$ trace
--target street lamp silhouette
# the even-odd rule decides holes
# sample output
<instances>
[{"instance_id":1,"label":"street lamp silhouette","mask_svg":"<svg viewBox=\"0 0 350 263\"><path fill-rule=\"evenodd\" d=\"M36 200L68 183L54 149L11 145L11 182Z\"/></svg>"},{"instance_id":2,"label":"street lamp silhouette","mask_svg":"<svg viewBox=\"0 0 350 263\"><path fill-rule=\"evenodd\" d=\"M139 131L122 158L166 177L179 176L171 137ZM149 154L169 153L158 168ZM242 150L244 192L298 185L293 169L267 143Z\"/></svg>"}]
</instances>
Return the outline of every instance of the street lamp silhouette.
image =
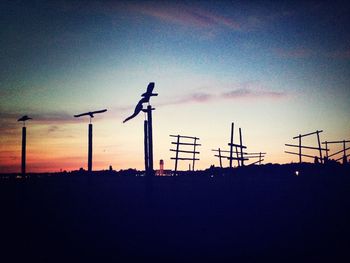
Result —
<instances>
[{"instance_id":1,"label":"street lamp silhouette","mask_svg":"<svg viewBox=\"0 0 350 263\"><path fill-rule=\"evenodd\" d=\"M90 116L90 122L88 126L88 172L92 172L92 134L93 136L92 129L93 125L92 127L91 119L94 118L94 114L103 113L107 111L107 109L102 109L104 110L101 110L90 112L83 113L75 115L73 116L75 117Z\"/></svg>"},{"instance_id":2,"label":"street lamp silhouette","mask_svg":"<svg viewBox=\"0 0 350 263\"><path fill-rule=\"evenodd\" d=\"M145 172L147 176L154 176L153 163L153 146L152 123L152 110L156 110L150 105L150 98L153 96L158 96L158 94L153 92L155 84L154 82L150 82L147 87L146 92L141 95L142 98L140 99L135 108L134 113L123 121L124 123L135 117L142 111L147 113L147 118L144 122L144 142L145 168ZM149 103L146 109L142 108L144 103Z\"/></svg>"},{"instance_id":3,"label":"street lamp silhouette","mask_svg":"<svg viewBox=\"0 0 350 263\"><path fill-rule=\"evenodd\" d=\"M26 170L26 130L25 123L27 120L31 120L33 118L31 118L26 115L23 116L16 121L21 121L23 122L22 133L22 144L21 161L21 172L22 176L25 176Z\"/></svg>"}]
</instances>

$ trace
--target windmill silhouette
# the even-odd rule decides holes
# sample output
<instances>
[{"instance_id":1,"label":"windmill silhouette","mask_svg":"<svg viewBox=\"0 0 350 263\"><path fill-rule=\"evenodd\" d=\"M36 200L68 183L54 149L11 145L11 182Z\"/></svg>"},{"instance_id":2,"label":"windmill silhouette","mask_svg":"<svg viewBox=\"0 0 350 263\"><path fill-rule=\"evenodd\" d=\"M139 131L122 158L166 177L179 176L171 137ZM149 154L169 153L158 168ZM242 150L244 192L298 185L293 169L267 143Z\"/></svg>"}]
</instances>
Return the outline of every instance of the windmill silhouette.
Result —
<instances>
[{"instance_id":1,"label":"windmill silhouette","mask_svg":"<svg viewBox=\"0 0 350 263\"><path fill-rule=\"evenodd\" d=\"M88 126L88 172L91 173L92 171L92 139L93 133L92 131L93 127L91 121L93 117L94 119L94 114L96 114L103 113L107 111L107 109L105 109L101 110L95 111L83 113L75 115L73 116L76 117L89 116L90 118L90 122Z\"/></svg>"},{"instance_id":2,"label":"windmill silhouette","mask_svg":"<svg viewBox=\"0 0 350 263\"><path fill-rule=\"evenodd\" d=\"M142 98L139 101L136 106L133 114L125 119L123 122L124 123L135 117L142 111L147 114L147 118L144 122L144 141L145 171L146 175L150 176L154 176L153 163L153 146L152 123L152 110L156 110L150 105L150 98L153 96L158 96L158 94L153 92L155 84L154 82L150 82L147 87L146 92L141 95ZM146 110L143 107L144 103L148 103Z\"/></svg>"},{"instance_id":3,"label":"windmill silhouette","mask_svg":"<svg viewBox=\"0 0 350 263\"><path fill-rule=\"evenodd\" d=\"M18 122L22 121L23 122L22 133L22 144L21 161L21 172L22 176L25 176L26 172L26 129L25 122L32 119L26 115L23 116L17 120Z\"/></svg>"}]
</instances>

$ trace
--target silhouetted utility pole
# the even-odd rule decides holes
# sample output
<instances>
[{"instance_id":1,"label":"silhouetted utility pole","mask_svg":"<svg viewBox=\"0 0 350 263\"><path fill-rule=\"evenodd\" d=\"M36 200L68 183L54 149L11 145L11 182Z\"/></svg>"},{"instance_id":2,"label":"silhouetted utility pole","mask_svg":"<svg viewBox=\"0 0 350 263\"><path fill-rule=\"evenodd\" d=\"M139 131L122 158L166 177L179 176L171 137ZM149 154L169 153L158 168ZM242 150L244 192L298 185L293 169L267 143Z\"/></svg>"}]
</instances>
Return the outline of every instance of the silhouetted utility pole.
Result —
<instances>
[{"instance_id":1,"label":"silhouetted utility pole","mask_svg":"<svg viewBox=\"0 0 350 263\"><path fill-rule=\"evenodd\" d=\"M230 148L230 157L229 161L230 165L230 168L232 168L233 152L233 147L234 143L233 145L234 131L234 124L232 121L231 126L231 133ZM237 152L237 147L236 150Z\"/></svg>"},{"instance_id":2,"label":"silhouetted utility pole","mask_svg":"<svg viewBox=\"0 0 350 263\"><path fill-rule=\"evenodd\" d=\"M240 147L240 151L241 155L240 154L241 158L241 166L244 166L243 150L243 147ZM239 128L240 145L241 146L243 145L242 140L242 135L241 128Z\"/></svg>"},{"instance_id":3,"label":"silhouetted utility pole","mask_svg":"<svg viewBox=\"0 0 350 263\"><path fill-rule=\"evenodd\" d=\"M171 149L169 150L175 152L175 157L170 158L175 161L174 176L178 175L177 174L178 166L178 161L181 160L187 160L192 161L192 171L194 171L195 165L195 161L200 159L196 158L196 154L200 154L200 152L196 150L197 145L198 146L202 146L196 142L200 139L199 138L191 136L171 135L169 136L177 138L176 142L171 142L171 144L175 144L176 145L176 149ZM184 150L180 149L180 145L187 146L193 146L193 150ZM192 157L179 157L179 153L190 154L192 154ZM181 139L186 139L193 140L193 142L180 142Z\"/></svg>"},{"instance_id":4,"label":"silhouetted utility pole","mask_svg":"<svg viewBox=\"0 0 350 263\"><path fill-rule=\"evenodd\" d=\"M144 121L144 140L145 170L145 175L149 176L153 176L155 175L153 167L153 140L152 119L152 110L156 110L150 105L148 105L146 109L142 109L142 111L146 113L147 118L148 119Z\"/></svg>"},{"instance_id":5,"label":"silhouetted utility pole","mask_svg":"<svg viewBox=\"0 0 350 263\"><path fill-rule=\"evenodd\" d=\"M21 172L22 176L25 176L26 170L26 127L22 127L22 153L21 168Z\"/></svg>"},{"instance_id":6,"label":"silhouetted utility pole","mask_svg":"<svg viewBox=\"0 0 350 263\"><path fill-rule=\"evenodd\" d=\"M244 149L248 148L242 144L242 135L241 128L239 128L239 130L240 144L237 144L233 143L234 135L234 123L231 123L231 138L230 143L227 144L230 146L230 156L225 158L229 159L230 167L231 169L232 167L232 162L233 160L237 160L238 167L239 166L241 165L244 166L244 160L249 160L243 157L243 149ZM233 153L236 153L236 157L233 157ZM233 147L235 147L235 152L233 151Z\"/></svg>"},{"instance_id":7,"label":"silhouetted utility pole","mask_svg":"<svg viewBox=\"0 0 350 263\"><path fill-rule=\"evenodd\" d=\"M250 159L254 159L257 158L258 160L250 164L247 165L252 165L257 164L261 165L261 162L265 160L263 158L265 157L266 153L267 152L262 152L248 153L244 152L244 157L250 160Z\"/></svg>"},{"instance_id":8,"label":"silhouetted utility pole","mask_svg":"<svg viewBox=\"0 0 350 263\"><path fill-rule=\"evenodd\" d=\"M17 121L21 121L23 122L22 133L22 143L21 160L21 173L23 177L25 176L26 172L26 132L25 121L32 119L26 115L18 119Z\"/></svg>"},{"instance_id":9,"label":"silhouetted utility pole","mask_svg":"<svg viewBox=\"0 0 350 263\"><path fill-rule=\"evenodd\" d=\"M347 163L347 159L350 154L347 154L346 151L350 149L350 147L346 147L346 143L350 143L350 140L343 140L341 141L326 141L321 143L324 144L325 144L327 149L328 149L328 144L341 144L343 145L343 149L334 153L330 155L327 154L326 157L329 158L338 155L339 153L343 153L343 155L335 160L338 161L343 160L343 164Z\"/></svg>"},{"instance_id":10,"label":"silhouetted utility pole","mask_svg":"<svg viewBox=\"0 0 350 263\"><path fill-rule=\"evenodd\" d=\"M231 153L231 151L227 150L221 150L221 148L217 148L219 149L212 149L212 151L217 152L218 152L218 154L214 154L214 156L219 158L219 162L220 168L223 168L222 159L223 158L228 159L229 161L230 157L229 156L225 156L221 154L224 153Z\"/></svg>"},{"instance_id":11,"label":"silhouetted utility pole","mask_svg":"<svg viewBox=\"0 0 350 263\"><path fill-rule=\"evenodd\" d=\"M92 118L94 118L94 114L103 113L107 111L107 109L102 109L104 110L100 110L91 112L82 113L77 115L74 115L74 117L89 116L90 118L90 122L88 126L88 172L91 173L92 171L92 157L93 139L93 126L91 122Z\"/></svg>"},{"instance_id":12,"label":"silhouetted utility pole","mask_svg":"<svg viewBox=\"0 0 350 263\"><path fill-rule=\"evenodd\" d=\"M293 139L298 139L299 143L298 145L289 144L285 144L285 146L292 147L298 147L299 151L299 153L289 152L290 151L285 151L285 153L297 155L299 156L299 163L303 162L302 161L302 156L312 158L317 158L314 156L309 155L305 154L302 154L302 149L307 149L318 150L319 152L319 158L321 163L323 162L322 151L329 151L329 149L325 148L321 148L321 144L320 140L319 133L324 132L321 130L315 130L317 131L306 134L302 134L304 135L299 134L298 136L293 137ZM317 135L318 147L304 146L303 146L301 142L301 138L304 137L312 135L313 135L315 134Z\"/></svg>"},{"instance_id":13,"label":"silhouetted utility pole","mask_svg":"<svg viewBox=\"0 0 350 263\"><path fill-rule=\"evenodd\" d=\"M153 161L153 140L152 121L152 110L154 110L151 105L148 105L147 108L147 112L148 130L148 160L148 168L149 174L150 176L154 176Z\"/></svg>"},{"instance_id":14,"label":"silhouetted utility pole","mask_svg":"<svg viewBox=\"0 0 350 263\"><path fill-rule=\"evenodd\" d=\"M92 146L93 142L92 140L93 134L93 127L91 122L88 126L88 171L91 172L92 170L92 150L93 144Z\"/></svg>"},{"instance_id":15,"label":"silhouetted utility pole","mask_svg":"<svg viewBox=\"0 0 350 263\"><path fill-rule=\"evenodd\" d=\"M144 151L145 167L145 172L146 174L149 170L149 161L148 152L149 154L148 145L148 124L147 120L144 120Z\"/></svg>"}]
</instances>

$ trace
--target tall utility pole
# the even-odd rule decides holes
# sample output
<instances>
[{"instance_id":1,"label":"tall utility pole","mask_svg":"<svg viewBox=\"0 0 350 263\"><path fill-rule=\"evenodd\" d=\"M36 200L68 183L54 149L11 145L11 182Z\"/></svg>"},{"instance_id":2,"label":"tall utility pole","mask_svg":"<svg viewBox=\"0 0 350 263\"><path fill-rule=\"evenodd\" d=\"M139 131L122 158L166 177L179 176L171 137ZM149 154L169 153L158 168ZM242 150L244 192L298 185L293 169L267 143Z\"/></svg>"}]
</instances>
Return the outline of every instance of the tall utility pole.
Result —
<instances>
[{"instance_id":1,"label":"tall utility pole","mask_svg":"<svg viewBox=\"0 0 350 263\"><path fill-rule=\"evenodd\" d=\"M88 126L88 172L91 173L92 171L92 159L93 141L93 126L91 122L92 118L94 118L94 114L103 113L107 111L107 109L102 109L104 110L100 110L91 112L82 113L77 115L74 115L74 117L89 116L90 116L90 122Z\"/></svg>"},{"instance_id":2,"label":"tall utility pole","mask_svg":"<svg viewBox=\"0 0 350 263\"><path fill-rule=\"evenodd\" d=\"M18 119L17 121L21 121L23 122L22 133L22 143L21 160L21 175L24 177L26 173L26 130L25 121L32 119L26 115Z\"/></svg>"}]
</instances>

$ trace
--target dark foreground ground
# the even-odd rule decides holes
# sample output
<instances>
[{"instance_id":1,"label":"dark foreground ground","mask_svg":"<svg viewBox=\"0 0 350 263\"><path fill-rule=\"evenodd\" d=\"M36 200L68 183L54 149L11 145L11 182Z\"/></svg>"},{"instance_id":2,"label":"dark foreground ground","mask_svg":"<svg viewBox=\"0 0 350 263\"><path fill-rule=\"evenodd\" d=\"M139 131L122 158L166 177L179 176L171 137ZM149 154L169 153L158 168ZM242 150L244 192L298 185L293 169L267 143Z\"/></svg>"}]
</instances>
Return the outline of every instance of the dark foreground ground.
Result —
<instances>
[{"instance_id":1,"label":"dark foreground ground","mask_svg":"<svg viewBox=\"0 0 350 263\"><path fill-rule=\"evenodd\" d=\"M2 247L1 258L9 258L0 262L186 262L318 262L322 261L335 262L350 262L350 175L348 168L340 168L321 173L313 172L297 176L274 173L235 174L235 176L159 177L148 180L144 177L108 176L55 176L22 180L2 180L0 186L2 229L2 238L5 243Z\"/></svg>"}]
</instances>

